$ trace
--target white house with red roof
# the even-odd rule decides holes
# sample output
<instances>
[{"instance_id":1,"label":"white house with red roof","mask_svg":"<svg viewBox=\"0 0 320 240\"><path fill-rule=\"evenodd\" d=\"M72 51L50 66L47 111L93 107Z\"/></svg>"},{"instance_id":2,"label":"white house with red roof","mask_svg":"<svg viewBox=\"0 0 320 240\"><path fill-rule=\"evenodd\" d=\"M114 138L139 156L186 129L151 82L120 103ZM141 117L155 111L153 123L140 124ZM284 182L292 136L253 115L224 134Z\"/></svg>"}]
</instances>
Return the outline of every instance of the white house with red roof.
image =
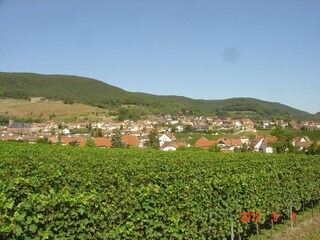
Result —
<instances>
[{"instance_id":1,"label":"white house with red roof","mask_svg":"<svg viewBox=\"0 0 320 240\"><path fill-rule=\"evenodd\" d=\"M175 140L175 138L173 134L168 132L166 133L165 133L161 135L160 134L159 141L161 147L164 143L170 143Z\"/></svg>"}]
</instances>

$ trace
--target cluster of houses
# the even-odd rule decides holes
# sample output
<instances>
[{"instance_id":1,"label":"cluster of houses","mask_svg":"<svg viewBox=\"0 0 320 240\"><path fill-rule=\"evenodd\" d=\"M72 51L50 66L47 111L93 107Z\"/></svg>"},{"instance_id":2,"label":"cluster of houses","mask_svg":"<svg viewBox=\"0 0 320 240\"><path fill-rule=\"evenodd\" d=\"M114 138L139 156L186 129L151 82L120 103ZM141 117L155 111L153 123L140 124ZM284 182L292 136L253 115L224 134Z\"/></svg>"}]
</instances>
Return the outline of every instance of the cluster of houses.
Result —
<instances>
[{"instance_id":1,"label":"cluster of houses","mask_svg":"<svg viewBox=\"0 0 320 240\"><path fill-rule=\"evenodd\" d=\"M271 129L274 125L278 125L284 128L290 124L293 129L298 129L303 128L315 130L320 130L320 123L310 122L298 123L292 120L290 123L279 120L274 122L267 120L256 123L247 118L239 119L223 118L201 117L192 117L182 116L173 118L169 115L163 116L149 116L148 120L143 120L136 122L127 120L119 123L113 122L105 122L90 123L86 122L70 123L60 123L50 120L44 123L27 123L15 122L10 117L8 126L0 126L0 140L25 141L31 143L36 143L38 139L47 139L52 143L57 143L59 142L63 145L69 145L74 144L81 147L86 146L88 139L91 138L97 147L104 148L111 148L113 144L111 140L114 130L118 129L120 131L122 140L126 146L144 149L149 141L149 135L151 131L156 131L158 135L160 150L169 151L173 151L183 147L184 148L193 147L185 141L178 141L175 136L175 133L187 132L192 133L209 133L216 135L220 131L232 130L238 132L242 132L243 136L231 139L231 138L222 137L217 140L212 140L202 137L195 142L194 147L209 149L214 147L218 147L225 152L233 152L238 149L245 148L252 151L271 153L273 152L272 144L278 140L274 137L257 136L249 138L245 133L255 133L257 128L264 129ZM293 145L302 150L311 146L313 142L307 137L300 137L293 140ZM99 130L100 134L93 138L90 132L86 131L88 127Z\"/></svg>"}]
</instances>

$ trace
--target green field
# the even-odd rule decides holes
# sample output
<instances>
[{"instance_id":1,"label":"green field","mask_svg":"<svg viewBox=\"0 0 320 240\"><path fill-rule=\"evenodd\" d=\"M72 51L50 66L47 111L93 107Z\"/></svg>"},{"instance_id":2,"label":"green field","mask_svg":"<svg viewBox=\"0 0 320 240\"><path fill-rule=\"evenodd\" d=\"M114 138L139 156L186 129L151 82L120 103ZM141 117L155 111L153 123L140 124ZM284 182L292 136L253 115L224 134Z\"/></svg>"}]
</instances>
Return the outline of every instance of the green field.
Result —
<instances>
[{"instance_id":1,"label":"green field","mask_svg":"<svg viewBox=\"0 0 320 240\"><path fill-rule=\"evenodd\" d=\"M225 239L230 238L230 228L234 227L235 236L244 239L255 233L256 223L261 229L268 228L274 212L278 212L280 219L288 219L290 205L296 213L301 211L302 203L308 204L320 200L320 158L302 155L228 154L204 152L177 152L143 151L132 149L106 149L78 148L48 145L31 145L20 143L0 142L0 239ZM251 222L240 222L241 212L260 213Z\"/></svg>"}]
</instances>

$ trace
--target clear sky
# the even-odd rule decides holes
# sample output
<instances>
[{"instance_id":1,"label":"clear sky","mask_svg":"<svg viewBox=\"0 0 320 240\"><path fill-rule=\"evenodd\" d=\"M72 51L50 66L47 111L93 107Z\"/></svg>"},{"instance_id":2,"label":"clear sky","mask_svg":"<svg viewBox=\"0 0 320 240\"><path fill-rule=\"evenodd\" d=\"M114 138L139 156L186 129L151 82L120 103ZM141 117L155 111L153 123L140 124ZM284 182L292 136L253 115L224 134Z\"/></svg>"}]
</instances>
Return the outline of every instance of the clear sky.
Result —
<instances>
[{"instance_id":1,"label":"clear sky","mask_svg":"<svg viewBox=\"0 0 320 240\"><path fill-rule=\"evenodd\" d=\"M126 90L165 95L181 95L198 99L222 99L234 97L252 97L268 101L279 102L312 113L320 112L320 0L220 0L63 0L0 0L0 71L9 72L31 72L49 74L68 74L95 78Z\"/></svg>"}]
</instances>

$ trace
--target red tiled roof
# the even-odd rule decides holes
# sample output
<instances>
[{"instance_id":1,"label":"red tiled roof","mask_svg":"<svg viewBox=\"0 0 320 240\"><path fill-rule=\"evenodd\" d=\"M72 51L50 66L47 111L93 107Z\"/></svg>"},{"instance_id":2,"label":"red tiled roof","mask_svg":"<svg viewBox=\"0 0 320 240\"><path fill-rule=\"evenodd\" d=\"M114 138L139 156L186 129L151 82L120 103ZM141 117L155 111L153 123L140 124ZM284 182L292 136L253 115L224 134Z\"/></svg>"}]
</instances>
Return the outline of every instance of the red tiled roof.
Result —
<instances>
[{"instance_id":1,"label":"red tiled roof","mask_svg":"<svg viewBox=\"0 0 320 240\"><path fill-rule=\"evenodd\" d=\"M111 148L112 146L112 141L110 139L104 138L94 138L94 142L97 147L102 147Z\"/></svg>"},{"instance_id":2,"label":"red tiled roof","mask_svg":"<svg viewBox=\"0 0 320 240\"><path fill-rule=\"evenodd\" d=\"M61 142L64 144L69 145L71 142L76 141L79 145L80 147L84 147L86 145L86 141L87 141L85 138L81 137L72 137L64 136L61 138Z\"/></svg>"},{"instance_id":3,"label":"red tiled roof","mask_svg":"<svg viewBox=\"0 0 320 240\"><path fill-rule=\"evenodd\" d=\"M226 145L230 145L229 146L231 145L231 140L227 138L221 138L217 140L217 143L222 143Z\"/></svg>"},{"instance_id":4,"label":"red tiled roof","mask_svg":"<svg viewBox=\"0 0 320 240\"><path fill-rule=\"evenodd\" d=\"M179 142L171 143L167 142L163 144L160 148L162 150L167 147L173 147L177 149L180 147L188 147L188 144L184 142Z\"/></svg>"},{"instance_id":5,"label":"red tiled roof","mask_svg":"<svg viewBox=\"0 0 320 240\"><path fill-rule=\"evenodd\" d=\"M58 137L56 136L50 136L49 135L48 140L53 143L57 143L58 141Z\"/></svg>"},{"instance_id":6,"label":"red tiled roof","mask_svg":"<svg viewBox=\"0 0 320 240\"><path fill-rule=\"evenodd\" d=\"M203 137L201 137L197 142L196 140L195 146L198 147L202 147L207 148L212 146L216 144L216 141L212 140L208 140L207 138Z\"/></svg>"},{"instance_id":7,"label":"red tiled roof","mask_svg":"<svg viewBox=\"0 0 320 240\"><path fill-rule=\"evenodd\" d=\"M165 133L165 136L166 134L169 138L173 139L173 134L169 132Z\"/></svg>"},{"instance_id":8,"label":"red tiled roof","mask_svg":"<svg viewBox=\"0 0 320 240\"><path fill-rule=\"evenodd\" d=\"M164 133L160 133L159 132L158 137L164 136L162 135L165 135L171 139L173 139L173 137L174 137L172 133L168 132Z\"/></svg>"},{"instance_id":9,"label":"red tiled roof","mask_svg":"<svg viewBox=\"0 0 320 240\"><path fill-rule=\"evenodd\" d=\"M243 144L241 140L239 139L231 139L231 146L242 146Z\"/></svg>"},{"instance_id":10,"label":"red tiled roof","mask_svg":"<svg viewBox=\"0 0 320 240\"><path fill-rule=\"evenodd\" d=\"M268 137L264 139L265 143L268 144L276 142L278 140L277 137L273 136L272 137Z\"/></svg>"},{"instance_id":11,"label":"red tiled roof","mask_svg":"<svg viewBox=\"0 0 320 240\"><path fill-rule=\"evenodd\" d=\"M140 143L140 141L138 137L136 136L128 135L124 135L126 136L122 136L122 139L125 144L133 147L139 147Z\"/></svg>"},{"instance_id":12,"label":"red tiled roof","mask_svg":"<svg viewBox=\"0 0 320 240\"><path fill-rule=\"evenodd\" d=\"M73 139L71 137L63 136L61 138L61 142L64 144L71 144L69 143L73 141Z\"/></svg>"},{"instance_id":13,"label":"red tiled roof","mask_svg":"<svg viewBox=\"0 0 320 240\"><path fill-rule=\"evenodd\" d=\"M311 146L313 142L311 141L308 141L304 142L296 142L296 147L305 148L307 148Z\"/></svg>"},{"instance_id":14,"label":"red tiled roof","mask_svg":"<svg viewBox=\"0 0 320 240\"><path fill-rule=\"evenodd\" d=\"M16 141L18 137L19 136L5 136L0 139L5 140L12 140Z\"/></svg>"}]
</instances>

